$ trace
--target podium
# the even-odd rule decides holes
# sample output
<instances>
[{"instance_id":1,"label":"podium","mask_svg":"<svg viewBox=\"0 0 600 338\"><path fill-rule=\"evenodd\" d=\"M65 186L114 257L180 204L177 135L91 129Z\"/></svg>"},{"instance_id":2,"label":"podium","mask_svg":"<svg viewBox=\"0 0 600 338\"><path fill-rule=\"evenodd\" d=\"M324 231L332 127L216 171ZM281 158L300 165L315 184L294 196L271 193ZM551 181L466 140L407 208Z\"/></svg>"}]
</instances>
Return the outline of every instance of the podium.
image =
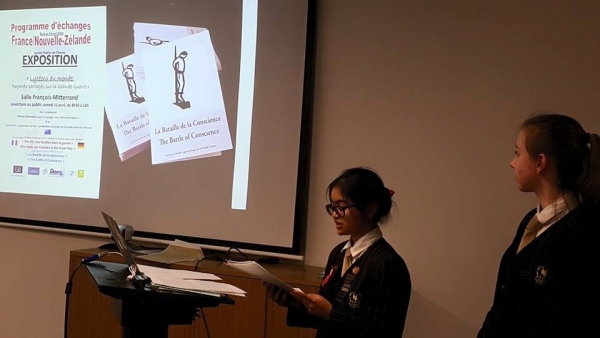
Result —
<instances>
[{"instance_id":1,"label":"podium","mask_svg":"<svg viewBox=\"0 0 600 338\"><path fill-rule=\"evenodd\" d=\"M168 338L168 329L169 325L191 324L197 315L198 308L216 307L222 304L234 304L235 302L231 297L224 295L217 297L190 292L159 291L148 287L138 288L130 281L125 278L130 274L126 265L122 264L96 261L85 265L100 292L113 298L112 310L121 324L123 338L145 338L149 337Z\"/></svg>"}]
</instances>

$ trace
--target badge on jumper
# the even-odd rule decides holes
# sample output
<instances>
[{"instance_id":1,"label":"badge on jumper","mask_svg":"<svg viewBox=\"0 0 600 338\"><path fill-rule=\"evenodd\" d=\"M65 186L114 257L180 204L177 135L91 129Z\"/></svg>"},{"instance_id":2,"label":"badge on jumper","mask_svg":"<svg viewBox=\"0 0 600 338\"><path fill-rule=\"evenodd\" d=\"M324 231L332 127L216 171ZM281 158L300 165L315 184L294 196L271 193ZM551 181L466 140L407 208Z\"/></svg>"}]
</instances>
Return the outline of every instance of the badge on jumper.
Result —
<instances>
[{"instance_id":1,"label":"badge on jumper","mask_svg":"<svg viewBox=\"0 0 600 338\"><path fill-rule=\"evenodd\" d=\"M354 309L360 308L360 298L361 298L360 294L355 292L351 292L349 295L349 306Z\"/></svg>"},{"instance_id":2,"label":"badge on jumper","mask_svg":"<svg viewBox=\"0 0 600 338\"><path fill-rule=\"evenodd\" d=\"M358 266L356 266L352 269L352 273L355 275L359 273L360 269Z\"/></svg>"},{"instance_id":3,"label":"badge on jumper","mask_svg":"<svg viewBox=\"0 0 600 338\"><path fill-rule=\"evenodd\" d=\"M542 286L546 284L546 279L548 271L544 266L540 266L536 269L535 276L535 283Z\"/></svg>"}]
</instances>

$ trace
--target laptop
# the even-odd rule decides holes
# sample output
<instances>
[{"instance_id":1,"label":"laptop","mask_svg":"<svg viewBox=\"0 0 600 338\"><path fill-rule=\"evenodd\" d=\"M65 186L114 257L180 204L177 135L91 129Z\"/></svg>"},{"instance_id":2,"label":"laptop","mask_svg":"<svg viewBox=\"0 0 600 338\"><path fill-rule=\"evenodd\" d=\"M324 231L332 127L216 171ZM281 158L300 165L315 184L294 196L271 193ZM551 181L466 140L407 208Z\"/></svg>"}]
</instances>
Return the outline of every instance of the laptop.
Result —
<instances>
[{"instance_id":1,"label":"laptop","mask_svg":"<svg viewBox=\"0 0 600 338\"><path fill-rule=\"evenodd\" d=\"M123 257L125 261L128 268L132 275L130 276L132 281L138 286L145 286L145 284L151 282L150 278L146 276L140 271L138 266L134 259L132 254L118 227L118 223L116 222L115 218L102 211L101 212L113 238L117 246L119 251Z\"/></svg>"}]
</instances>

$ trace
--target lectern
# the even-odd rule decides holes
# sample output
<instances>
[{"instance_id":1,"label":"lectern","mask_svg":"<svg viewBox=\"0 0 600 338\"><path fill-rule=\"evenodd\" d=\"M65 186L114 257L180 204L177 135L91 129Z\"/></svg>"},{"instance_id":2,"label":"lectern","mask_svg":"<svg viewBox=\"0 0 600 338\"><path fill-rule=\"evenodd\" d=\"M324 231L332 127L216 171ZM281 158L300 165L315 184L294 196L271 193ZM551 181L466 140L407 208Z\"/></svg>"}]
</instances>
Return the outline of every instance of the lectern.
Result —
<instances>
[{"instance_id":1,"label":"lectern","mask_svg":"<svg viewBox=\"0 0 600 338\"><path fill-rule=\"evenodd\" d=\"M197 315L198 308L214 307L224 304L234 304L235 302L231 297L224 295L218 297L190 292L184 292L162 291L147 287L137 287L125 278L130 274L127 265L114 263L95 261L97 262L87 264L86 268L92 277L100 292L113 298L113 312L117 317L121 325L123 338L168 338L168 329L169 325L191 324Z\"/></svg>"}]
</instances>

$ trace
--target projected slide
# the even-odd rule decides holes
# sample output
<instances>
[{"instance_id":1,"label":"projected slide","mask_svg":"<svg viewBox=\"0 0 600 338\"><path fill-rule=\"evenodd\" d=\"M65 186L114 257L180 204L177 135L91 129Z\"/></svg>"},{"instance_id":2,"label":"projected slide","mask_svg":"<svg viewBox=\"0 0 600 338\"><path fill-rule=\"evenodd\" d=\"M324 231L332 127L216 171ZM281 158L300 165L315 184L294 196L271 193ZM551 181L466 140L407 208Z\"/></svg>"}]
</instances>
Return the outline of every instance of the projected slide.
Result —
<instances>
[{"instance_id":1,"label":"projected slide","mask_svg":"<svg viewBox=\"0 0 600 338\"><path fill-rule=\"evenodd\" d=\"M0 12L0 35L2 78L0 82L0 161L0 191L28 194L90 198L98 198L100 186L105 84L105 73L95 71L105 66L106 40L106 7L88 7L84 8L43 9Z\"/></svg>"},{"instance_id":2,"label":"projected slide","mask_svg":"<svg viewBox=\"0 0 600 338\"><path fill-rule=\"evenodd\" d=\"M137 235L168 239L200 239L214 245L230 245L234 242L281 248L287 253L298 250L303 208L296 196L304 196L310 140L310 95L303 94L313 71L305 72L308 35L309 0L188 0L174 1L120 0L0 0L0 149L0 223L41 221L40 226L63 227L85 231L106 229L100 210L107 211L136 228Z\"/></svg>"}]
</instances>

